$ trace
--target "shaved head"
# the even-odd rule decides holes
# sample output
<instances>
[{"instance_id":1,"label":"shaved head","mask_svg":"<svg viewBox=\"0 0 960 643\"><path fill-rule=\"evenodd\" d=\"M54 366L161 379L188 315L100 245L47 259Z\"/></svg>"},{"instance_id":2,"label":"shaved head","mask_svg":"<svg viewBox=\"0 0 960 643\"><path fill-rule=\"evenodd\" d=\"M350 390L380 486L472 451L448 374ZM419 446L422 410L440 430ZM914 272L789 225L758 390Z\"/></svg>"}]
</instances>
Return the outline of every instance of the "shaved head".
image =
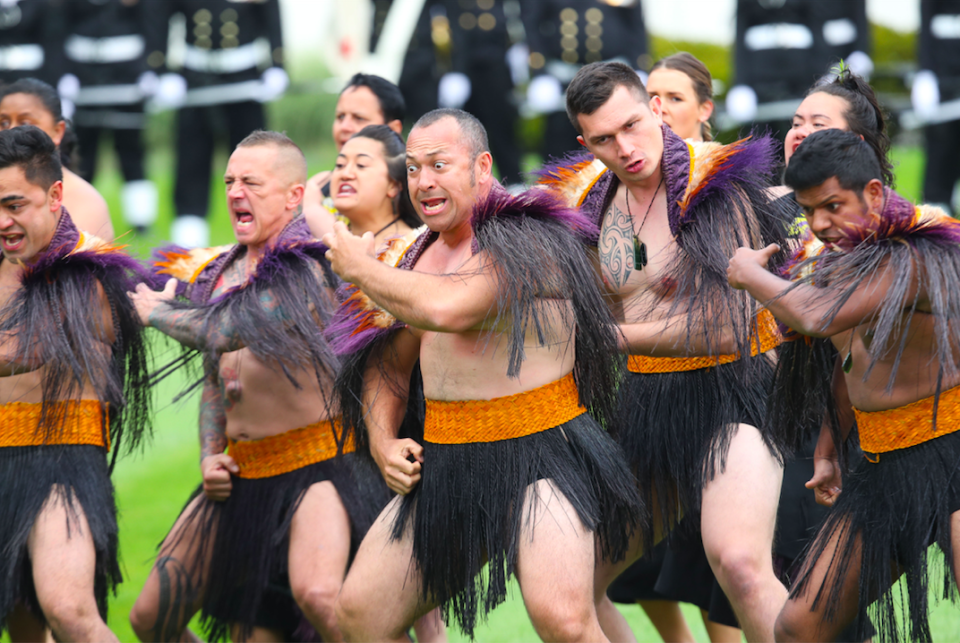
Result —
<instances>
[{"instance_id":1,"label":"shaved head","mask_svg":"<svg viewBox=\"0 0 960 643\"><path fill-rule=\"evenodd\" d=\"M305 184L307 179L307 164L302 150L284 133L264 130L255 130L238 144L237 148L250 147L272 147L277 151L274 169L279 177L288 185Z\"/></svg>"}]
</instances>

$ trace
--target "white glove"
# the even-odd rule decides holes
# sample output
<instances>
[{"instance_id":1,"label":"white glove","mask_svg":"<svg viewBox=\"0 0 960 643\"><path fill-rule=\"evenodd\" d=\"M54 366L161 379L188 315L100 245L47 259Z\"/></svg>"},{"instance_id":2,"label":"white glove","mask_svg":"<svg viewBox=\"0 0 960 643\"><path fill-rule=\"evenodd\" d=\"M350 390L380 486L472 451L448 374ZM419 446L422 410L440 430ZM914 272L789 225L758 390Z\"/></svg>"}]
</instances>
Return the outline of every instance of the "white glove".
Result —
<instances>
[{"instance_id":1,"label":"white glove","mask_svg":"<svg viewBox=\"0 0 960 643\"><path fill-rule=\"evenodd\" d=\"M937 113L940 101L939 83L936 74L929 70L921 70L915 75L911 90L911 102L914 109L918 116L925 119L929 118Z\"/></svg>"},{"instance_id":2,"label":"white glove","mask_svg":"<svg viewBox=\"0 0 960 643\"><path fill-rule=\"evenodd\" d=\"M167 73L160 76L153 99L153 104L160 109L176 109L182 106L186 97L187 89L187 84L185 79L181 75L174 73Z\"/></svg>"},{"instance_id":3,"label":"white glove","mask_svg":"<svg viewBox=\"0 0 960 643\"><path fill-rule=\"evenodd\" d=\"M465 103L469 100L472 90L471 80L464 74L460 72L448 72L441 77L438 88L438 103L440 107L449 108L462 108Z\"/></svg>"},{"instance_id":4,"label":"white glove","mask_svg":"<svg viewBox=\"0 0 960 643\"><path fill-rule=\"evenodd\" d=\"M542 75L533 79L530 83L527 90L527 103L530 109L537 113L550 113L564 109L564 94L560 81L551 75Z\"/></svg>"},{"instance_id":5,"label":"white glove","mask_svg":"<svg viewBox=\"0 0 960 643\"><path fill-rule=\"evenodd\" d=\"M68 99L61 99L61 114L63 118L68 120L72 119L76 110L75 104L72 100Z\"/></svg>"},{"instance_id":6,"label":"white glove","mask_svg":"<svg viewBox=\"0 0 960 643\"><path fill-rule=\"evenodd\" d=\"M159 84L159 78L155 72L151 71L146 71L139 76L137 83L140 92L143 97L151 97L157 92Z\"/></svg>"},{"instance_id":7,"label":"white glove","mask_svg":"<svg viewBox=\"0 0 960 643\"><path fill-rule=\"evenodd\" d=\"M727 95L725 104L728 115L735 120L742 123L753 121L757 113L758 102L756 93L751 87L744 85L736 85L730 89Z\"/></svg>"},{"instance_id":8,"label":"white glove","mask_svg":"<svg viewBox=\"0 0 960 643\"><path fill-rule=\"evenodd\" d=\"M261 102L268 102L276 99L283 95L289 85L289 77L285 70L279 67L271 67L264 71L261 78L262 85L261 94L258 100Z\"/></svg>"},{"instance_id":9,"label":"white glove","mask_svg":"<svg viewBox=\"0 0 960 643\"><path fill-rule=\"evenodd\" d=\"M71 73L67 73L60 78L57 85L57 91L60 98L72 101L75 101L80 91L80 82L77 76Z\"/></svg>"},{"instance_id":10,"label":"white glove","mask_svg":"<svg viewBox=\"0 0 960 643\"><path fill-rule=\"evenodd\" d=\"M868 81L874 69L874 65L872 60L869 55L861 51L855 51L845 58L845 62L853 73L862 77Z\"/></svg>"}]
</instances>

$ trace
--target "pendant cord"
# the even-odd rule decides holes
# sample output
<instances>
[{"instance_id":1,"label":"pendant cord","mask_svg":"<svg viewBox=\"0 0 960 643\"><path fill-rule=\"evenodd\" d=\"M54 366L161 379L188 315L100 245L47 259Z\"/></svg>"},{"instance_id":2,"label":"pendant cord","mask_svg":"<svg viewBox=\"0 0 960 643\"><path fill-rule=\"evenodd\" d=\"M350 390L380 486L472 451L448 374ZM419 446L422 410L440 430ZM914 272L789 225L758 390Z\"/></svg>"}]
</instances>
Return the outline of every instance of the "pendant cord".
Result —
<instances>
[{"instance_id":1,"label":"pendant cord","mask_svg":"<svg viewBox=\"0 0 960 643\"><path fill-rule=\"evenodd\" d=\"M640 227L634 234L635 237L638 237L644 226L650 211L660 189L664 182L664 176L661 174L661 179L649 203ZM634 220L629 203L630 194L629 187L626 186L626 205L632 228L634 224Z\"/></svg>"}]
</instances>

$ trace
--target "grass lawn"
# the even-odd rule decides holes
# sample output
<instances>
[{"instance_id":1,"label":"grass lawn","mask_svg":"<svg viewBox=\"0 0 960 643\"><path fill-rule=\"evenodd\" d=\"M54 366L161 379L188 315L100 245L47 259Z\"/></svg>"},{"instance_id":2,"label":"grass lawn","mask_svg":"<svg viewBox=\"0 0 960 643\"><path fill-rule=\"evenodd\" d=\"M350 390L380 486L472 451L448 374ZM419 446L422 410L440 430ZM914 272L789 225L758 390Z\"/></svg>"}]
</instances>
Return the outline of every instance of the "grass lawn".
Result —
<instances>
[{"instance_id":1,"label":"grass lawn","mask_svg":"<svg viewBox=\"0 0 960 643\"><path fill-rule=\"evenodd\" d=\"M109 624L123 642L135 640L127 619L131 607L150 569L157 545L170 527L190 492L199 482L199 451L196 434L197 400L193 398L174 405L170 401L177 390L177 381L159 386L156 396L155 437L142 454L126 458L119 463L114 475L120 510L120 537L125 581L110 606ZM531 641L536 639L515 586L512 597L491 615L488 622L477 630L477 641ZM164 239L172 213L172 164L169 152L157 151L149 157L149 175L157 183L161 196L161 216L155 237L144 240L127 236L133 251L145 257L151 245L157 245ZM898 162L899 187L906 196L917 199L922 171L922 153L916 149L897 149L894 154ZM226 156L217 159L211 209L212 243L218 244L232 241L220 184ZM115 161L106 153L104 170L95 183L110 204L118 235L127 229L120 219L119 202L120 179ZM960 616L952 606L944 603L933 612L933 627L935 640L955 640L960 629ZM659 640L655 632L637 607L624 610L640 642ZM334 155L331 147L319 146L308 153L312 173L330 167ZM683 607L698 641L707 640L698 612L690 606ZM461 632L451 630L450 639L456 641L465 639Z\"/></svg>"}]
</instances>

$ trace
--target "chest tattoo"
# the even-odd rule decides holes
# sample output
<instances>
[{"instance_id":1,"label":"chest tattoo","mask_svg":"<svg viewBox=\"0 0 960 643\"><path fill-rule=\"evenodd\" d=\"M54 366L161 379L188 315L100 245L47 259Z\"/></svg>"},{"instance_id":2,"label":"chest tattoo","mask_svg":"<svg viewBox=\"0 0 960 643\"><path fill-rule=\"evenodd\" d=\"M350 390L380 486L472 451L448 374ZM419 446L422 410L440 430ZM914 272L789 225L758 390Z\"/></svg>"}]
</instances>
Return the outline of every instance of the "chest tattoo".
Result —
<instances>
[{"instance_id":1,"label":"chest tattoo","mask_svg":"<svg viewBox=\"0 0 960 643\"><path fill-rule=\"evenodd\" d=\"M633 249L633 233L632 224L626 213L621 211L615 204L605 213L598 245L600 259L605 279L610 287L619 288L624 286L635 267L635 261Z\"/></svg>"}]
</instances>

